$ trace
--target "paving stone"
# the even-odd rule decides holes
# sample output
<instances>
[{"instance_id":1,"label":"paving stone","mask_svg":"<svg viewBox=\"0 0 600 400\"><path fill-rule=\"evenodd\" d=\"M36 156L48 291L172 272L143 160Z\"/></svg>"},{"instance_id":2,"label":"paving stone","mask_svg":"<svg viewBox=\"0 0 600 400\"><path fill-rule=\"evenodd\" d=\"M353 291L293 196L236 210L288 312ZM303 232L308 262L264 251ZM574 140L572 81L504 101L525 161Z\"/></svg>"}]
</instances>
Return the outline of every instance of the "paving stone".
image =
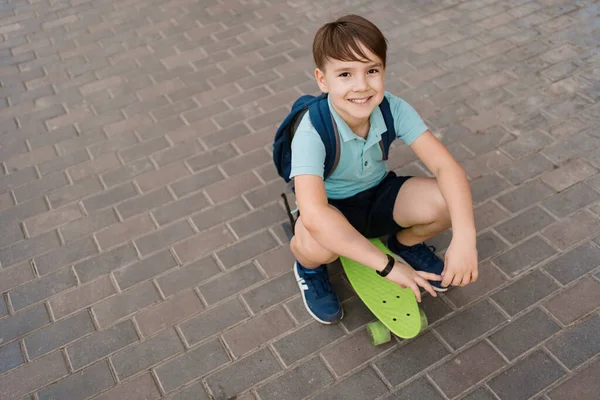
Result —
<instances>
[{"instance_id":1,"label":"paving stone","mask_svg":"<svg viewBox=\"0 0 600 400\"><path fill-rule=\"evenodd\" d=\"M234 199L207 209L201 212L194 217L192 219L196 227L201 231L221 223L229 219L231 219L247 212L248 208L241 198L236 198Z\"/></svg>"},{"instance_id":2,"label":"paving stone","mask_svg":"<svg viewBox=\"0 0 600 400\"><path fill-rule=\"evenodd\" d=\"M496 398L488 389L484 387L480 387L466 396L461 399L464 400L495 400Z\"/></svg>"},{"instance_id":3,"label":"paving stone","mask_svg":"<svg viewBox=\"0 0 600 400\"><path fill-rule=\"evenodd\" d=\"M280 276L268 281L260 286L245 293L242 296L254 314L261 312L260 311L285 300L298 293L298 287L292 271L288 273Z\"/></svg>"},{"instance_id":4,"label":"paving stone","mask_svg":"<svg viewBox=\"0 0 600 400\"><path fill-rule=\"evenodd\" d=\"M531 273L526 275L492 295L491 298L511 316L516 314L541 300L555 291L559 288L554 281L538 270L536 270Z\"/></svg>"},{"instance_id":5,"label":"paving stone","mask_svg":"<svg viewBox=\"0 0 600 400\"><path fill-rule=\"evenodd\" d=\"M170 329L115 354L111 357L111 361L120 380L125 379L156 364L160 363L163 360L183 351L184 347L174 329Z\"/></svg>"},{"instance_id":6,"label":"paving stone","mask_svg":"<svg viewBox=\"0 0 600 400\"><path fill-rule=\"evenodd\" d=\"M593 400L600 389L600 383L597 378L600 373L600 359L597 359L583 369L578 371L575 375L559 385L558 387L550 391L547 395L551 400L558 400L572 398L577 398L583 400Z\"/></svg>"},{"instance_id":7,"label":"paving stone","mask_svg":"<svg viewBox=\"0 0 600 400\"><path fill-rule=\"evenodd\" d=\"M554 194L554 191L536 179L523 184L516 189L497 198L497 201L503 206L512 212L518 212L518 211L542 200L546 199ZM547 201L541 204L545 205L549 202Z\"/></svg>"},{"instance_id":8,"label":"paving stone","mask_svg":"<svg viewBox=\"0 0 600 400\"><path fill-rule=\"evenodd\" d=\"M514 185L518 185L545 172L553 169L554 164L540 154L536 153L524 158L510 167L501 170L498 172ZM562 189L557 189L554 185L549 184L547 180L542 179L546 183L559 192Z\"/></svg>"},{"instance_id":9,"label":"paving stone","mask_svg":"<svg viewBox=\"0 0 600 400\"><path fill-rule=\"evenodd\" d=\"M208 187L212 187L216 182L220 182L224 180L223 175L218 168L212 168L207 170L201 171L187 178L182 179L170 185L177 197L182 197Z\"/></svg>"},{"instance_id":10,"label":"paving stone","mask_svg":"<svg viewBox=\"0 0 600 400\"><path fill-rule=\"evenodd\" d=\"M507 246L497 235L490 231L478 235L477 240L477 246L479 259L483 261L484 260L495 255L505 249Z\"/></svg>"},{"instance_id":11,"label":"paving stone","mask_svg":"<svg viewBox=\"0 0 600 400\"><path fill-rule=\"evenodd\" d=\"M150 254L163 246L167 246L180 241L194 234L194 230L192 229L187 221L181 221L139 238L135 240L135 243L140 252L144 256Z\"/></svg>"},{"instance_id":12,"label":"paving stone","mask_svg":"<svg viewBox=\"0 0 600 400\"><path fill-rule=\"evenodd\" d=\"M78 369L97 360L101 359L117 350L137 341L138 337L131 321L125 321L122 323L102 331L91 334L66 347L66 351L72 364L74 369Z\"/></svg>"},{"instance_id":13,"label":"paving stone","mask_svg":"<svg viewBox=\"0 0 600 400\"><path fill-rule=\"evenodd\" d=\"M151 335L158 331L162 330L204 310L204 306L194 291L185 291L177 294L171 298L157 304L136 314L135 318L142 333L147 336Z\"/></svg>"},{"instance_id":14,"label":"paving stone","mask_svg":"<svg viewBox=\"0 0 600 400\"><path fill-rule=\"evenodd\" d=\"M201 382L199 382L185 388L179 391L170 397L171 400L210 400Z\"/></svg>"},{"instance_id":15,"label":"paving stone","mask_svg":"<svg viewBox=\"0 0 600 400\"><path fill-rule=\"evenodd\" d=\"M294 257L288 245L283 245L258 257L257 260L261 268L267 275L270 278L289 271L289 270L295 261Z\"/></svg>"},{"instance_id":16,"label":"paving stone","mask_svg":"<svg viewBox=\"0 0 600 400\"><path fill-rule=\"evenodd\" d=\"M21 398L26 394L42 387L69 374L63 355L60 351L56 351L41 358L26 364L23 368L19 368L0 377L0 394L1 398Z\"/></svg>"},{"instance_id":17,"label":"paving stone","mask_svg":"<svg viewBox=\"0 0 600 400\"><path fill-rule=\"evenodd\" d=\"M95 257L79 263L74 266L77 275L82 282L86 283L102 275L110 273L112 270L131 264L137 260L137 255L132 245L125 245L103 253Z\"/></svg>"},{"instance_id":18,"label":"paving stone","mask_svg":"<svg viewBox=\"0 0 600 400\"><path fill-rule=\"evenodd\" d=\"M546 173L542 178L542 180L557 191L561 191L596 174L599 171L585 162L578 159L574 159L561 167L551 172Z\"/></svg>"},{"instance_id":19,"label":"paving stone","mask_svg":"<svg viewBox=\"0 0 600 400\"><path fill-rule=\"evenodd\" d=\"M535 206L521 213L509 220L495 227L495 230L513 244L538 231L554 222L554 218L539 207Z\"/></svg>"},{"instance_id":20,"label":"paving stone","mask_svg":"<svg viewBox=\"0 0 600 400\"><path fill-rule=\"evenodd\" d=\"M277 246L277 243L268 232L265 231L241 241L225 249L218 252L217 255L226 267L230 267L244 261L259 255Z\"/></svg>"},{"instance_id":21,"label":"paving stone","mask_svg":"<svg viewBox=\"0 0 600 400\"><path fill-rule=\"evenodd\" d=\"M202 192L185 197L180 200L167 204L153 211L151 211L159 225L164 225L179 219L192 215L198 211L208 208L210 204L204 194Z\"/></svg>"},{"instance_id":22,"label":"paving stone","mask_svg":"<svg viewBox=\"0 0 600 400\"><path fill-rule=\"evenodd\" d=\"M240 303L238 299L234 298L233 299L207 310L196 316L186 321L180 325L182 332L188 343L193 344L203 340L242 321L248 317L248 313Z\"/></svg>"},{"instance_id":23,"label":"paving stone","mask_svg":"<svg viewBox=\"0 0 600 400\"><path fill-rule=\"evenodd\" d=\"M374 364L377 368L392 385L396 386L405 381L412 376L419 373L449 354L448 350L438 341L433 333L429 332L422 335L412 340L391 353L380 359ZM407 359L415 360L411 363L402 362Z\"/></svg>"},{"instance_id":24,"label":"paving stone","mask_svg":"<svg viewBox=\"0 0 600 400\"><path fill-rule=\"evenodd\" d=\"M492 174L478 179L472 182L471 185L473 199L475 203L481 203L489 198L494 196L501 192L510 187L510 185L503 179L494 174Z\"/></svg>"},{"instance_id":25,"label":"paving stone","mask_svg":"<svg viewBox=\"0 0 600 400\"><path fill-rule=\"evenodd\" d=\"M178 387L210 372L215 369L228 363L230 360L218 339L213 339L205 344L197 347L187 352L180 356L160 365L155 371L161 384L168 393Z\"/></svg>"},{"instance_id":26,"label":"paving stone","mask_svg":"<svg viewBox=\"0 0 600 400\"><path fill-rule=\"evenodd\" d=\"M250 286L252 286L264 279L262 275L255 265L250 263L223 275L199 287L205 301L210 305L241 291Z\"/></svg>"},{"instance_id":27,"label":"paving stone","mask_svg":"<svg viewBox=\"0 0 600 400\"><path fill-rule=\"evenodd\" d=\"M114 382L110 369L106 361L101 361L75 374L69 376L41 390L37 393L39 400L55 399L68 397L75 393L83 398L87 398L113 386Z\"/></svg>"},{"instance_id":28,"label":"paving stone","mask_svg":"<svg viewBox=\"0 0 600 400\"><path fill-rule=\"evenodd\" d=\"M178 265L177 263L169 251L165 250L129 266L114 271L113 274L121 289L125 289L162 273Z\"/></svg>"},{"instance_id":29,"label":"paving stone","mask_svg":"<svg viewBox=\"0 0 600 400\"><path fill-rule=\"evenodd\" d=\"M72 287L76 286L77 282L75 276L71 270L67 269L60 270L41 278L33 280L9 292L9 296L14 309L18 310L25 307Z\"/></svg>"},{"instance_id":30,"label":"paving stone","mask_svg":"<svg viewBox=\"0 0 600 400\"><path fill-rule=\"evenodd\" d=\"M464 287L456 287L446 293L445 296L449 300L456 306L460 308L482 297L491 292L503 284L507 279L489 262L485 262L479 265L479 276L477 281ZM429 317L427 313L430 325L433 321ZM436 307L432 305L431 308Z\"/></svg>"},{"instance_id":31,"label":"paving stone","mask_svg":"<svg viewBox=\"0 0 600 400\"><path fill-rule=\"evenodd\" d=\"M538 236L534 236L505 253L494 258L493 261L500 269L510 276L515 276L527 269L542 262L548 258L556 254L556 250L549 245Z\"/></svg>"},{"instance_id":32,"label":"paving stone","mask_svg":"<svg viewBox=\"0 0 600 400\"><path fill-rule=\"evenodd\" d=\"M4 269L5 268L23 260L45 253L60 246L60 242L54 230L49 232L43 233L33 238L24 240L16 243L4 248L0 249L0 263Z\"/></svg>"},{"instance_id":33,"label":"paving stone","mask_svg":"<svg viewBox=\"0 0 600 400\"><path fill-rule=\"evenodd\" d=\"M542 230L542 235L544 236L557 247L563 251L575 244L584 240L596 236L600 231L600 220L592 213L586 210L582 210L562 220L554 223Z\"/></svg>"},{"instance_id":34,"label":"paving stone","mask_svg":"<svg viewBox=\"0 0 600 400\"><path fill-rule=\"evenodd\" d=\"M20 342L15 341L13 343L0 347L0 375L19 366L25 362L25 360L21 350Z\"/></svg>"},{"instance_id":35,"label":"paving stone","mask_svg":"<svg viewBox=\"0 0 600 400\"><path fill-rule=\"evenodd\" d=\"M87 196L102 191L102 186L99 180L95 177L91 177L74 184L54 191L47 196L50 203L51 207L55 209L76 200L79 200Z\"/></svg>"},{"instance_id":36,"label":"paving stone","mask_svg":"<svg viewBox=\"0 0 600 400\"><path fill-rule=\"evenodd\" d=\"M112 206L138 194L134 186L130 183L127 183L120 185L96 195L83 200L83 204L88 214L94 213L95 211Z\"/></svg>"},{"instance_id":37,"label":"paving stone","mask_svg":"<svg viewBox=\"0 0 600 400\"><path fill-rule=\"evenodd\" d=\"M113 209L107 209L91 215L75 220L59 228L60 231L65 242L71 242L81 238L97 230L101 229L119 221Z\"/></svg>"},{"instance_id":38,"label":"paving stone","mask_svg":"<svg viewBox=\"0 0 600 400\"><path fill-rule=\"evenodd\" d=\"M279 354L284 362L288 365L307 356L324 347L343 336L343 330L336 325L327 326L313 322L285 336L273 343L273 346Z\"/></svg>"},{"instance_id":39,"label":"paving stone","mask_svg":"<svg viewBox=\"0 0 600 400\"><path fill-rule=\"evenodd\" d=\"M171 202L173 198L167 189L161 188L140 196L125 201L117 206L117 210L123 219L126 219L132 216L158 207Z\"/></svg>"},{"instance_id":40,"label":"paving stone","mask_svg":"<svg viewBox=\"0 0 600 400\"><path fill-rule=\"evenodd\" d=\"M541 204L554 214L560 217L566 216L600 199L600 194L584 184L578 184L548 199Z\"/></svg>"},{"instance_id":41,"label":"paving stone","mask_svg":"<svg viewBox=\"0 0 600 400\"><path fill-rule=\"evenodd\" d=\"M506 364L502 358L490 345L485 342L480 342L460 353L452 359L432 370L429 374L433 380L444 393L451 398L454 397L491 374Z\"/></svg>"},{"instance_id":42,"label":"paving stone","mask_svg":"<svg viewBox=\"0 0 600 400\"><path fill-rule=\"evenodd\" d=\"M173 246L175 252L180 261L184 263L195 260L201 257L205 257L208 253L222 247L235 241L234 237L228 229L224 225L220 225L203 232L198 235L192 237ZM236 255L240 257L246 257L242 254ZM186 221L181 221L182 223Z\"/></svg>"},{"instance_id":43,"label":"paving stone","mask_svg":"<svg viewBox=\"0 0 600 400\"><path fill-rule=\"evenodd\" d=\"M570 287L563 292L546 302L545 306L551 314L555 316L560 322L566 325L571 323L596 309L600 304L600 283L590 278L584 278L575 285Z\"/></svg>"},{"instance_id":44,"label":"paving stone","mask_svg":"<svg viewBox=\"0 0 600 400\"><path fill-rule=\"evenodd\" d=\"M73 290L67 291L56 296L49 300L50 305L54 315L57 319L62 317L103 299L117 292L112 285L109 277L106 275L87 284L80 286Z\"/></svg>"},{"instance_id":45,"label":"paving stone","mask_svg":"<svg viewBox=\"0 0 600 400\"><path fill-rule=\"evenodd\" d=\"M240 237L246 236L254 232L259 229L264 228L287 219L287 216L284 210L277 204L272 204L259 209L256 211L234 220L230 224L230 225L236 234Z\"/></svg>"},{"instance_id":46,"label":"paving stone","mask_svg":"<svg viewBox=\"0 0 600 400\"><path fill-rule=\"evenodd\" d=\"M600 249L588 243L584 243L546 264L543 268L562 284L565 285L597 267L600 254Z\"/></svg>"},{"instance_id":47,"label":"paving stone","mask_svg":"<svg viewBox=\"0 0 600 400\"><path fill-rule=\"evenodd\" d=\"M215 400L224 400L229 399L262 381L281 370L282 368L273 355L268 349L263 349L244 358L239 360L215 374L208 376L206 380L208 386L214 394Z\"/></svg>"},{"instance_id":48,"label":"paving stone","mask_svg":"<svg viewBox=\"0 0 600 400\"><path fill-rule=\"evenodd\" d=\"M119 398L119 399L134 400L154 400L159 399L161 395L151 374L147 373L135 378L124 382L105 392L96 398L98 400L107 400Z\"/></svg>"},{"instance_id":49,"label":"paving stone","mask_svg":"<svg viewBox=\"0 0 600 400\"><path fill-rule=\"evenodd\" d=\"M7 292L11 288L16 287L31 280L35 278L34 271L30 262L26 261L9 268L5 268L0 270L0 293Z\"/></svg>"},{"instance_id":50,"label":"paving stone","mask_svg":"<svg viewBox=\"0 0 600 400\"><path fill-rule=\"evenodd\" d=\"M365 368L354 375L342 381L322 392L313 398L322 400L329 399L347 399L351 400L366 399L375 399L387 392L387 388L375 371L371 368Z\"/></svg>"},{"instance_id":51,"label":"paving stone","mask_svg":"<svg viewBox=\"0 0 600 400\"><path fill-rule=\"evenodd\" d=\"M110 326L120 319L152 304L159 301L160 297L151 281L147 281L115 296L109 298L92 307L92 310L95 315L100 326L105 327Z\"/></svg>"}]
</instances>

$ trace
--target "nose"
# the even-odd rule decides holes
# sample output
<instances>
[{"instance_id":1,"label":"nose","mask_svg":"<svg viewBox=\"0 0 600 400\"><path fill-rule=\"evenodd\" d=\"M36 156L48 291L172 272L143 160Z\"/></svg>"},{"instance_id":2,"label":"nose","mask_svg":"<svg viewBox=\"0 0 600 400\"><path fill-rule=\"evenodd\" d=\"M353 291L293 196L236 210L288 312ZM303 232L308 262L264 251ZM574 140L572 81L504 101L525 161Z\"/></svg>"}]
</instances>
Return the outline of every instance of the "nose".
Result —
<instances>
[{"instance_id":1,"label":"nose","mask_svg":"<svg viewBox=\"0 0 600 400\"><path fill-rule=\"evenodd\" d=\"M355 79L354 82L354 88L353 88L355 92L363 92L367 90L368 86L366 77L360 74L358 74Z\"/></svg>"}]
</instances>

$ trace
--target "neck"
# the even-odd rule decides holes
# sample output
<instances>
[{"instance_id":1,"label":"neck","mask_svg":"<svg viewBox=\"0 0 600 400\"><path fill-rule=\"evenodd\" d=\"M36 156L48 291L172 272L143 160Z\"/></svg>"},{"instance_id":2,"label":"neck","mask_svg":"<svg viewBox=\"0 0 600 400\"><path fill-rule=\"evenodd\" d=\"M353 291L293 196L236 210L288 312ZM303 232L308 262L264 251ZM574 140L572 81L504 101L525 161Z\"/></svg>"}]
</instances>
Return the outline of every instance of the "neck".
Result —
<instances>
[{"instance_id":1,"label":"neck","mask_svg":"<svg viewBox=\"0 0 600 400\"><path fill-rule=\"evenodd\" d=\"M370 127L370 118L363 119L359 119L349 116L345 116L342 114L332 105L335 110L338 114L346 123L352 132L364 139L368 136L369 131Z\"/></svg>"}]
</instances>

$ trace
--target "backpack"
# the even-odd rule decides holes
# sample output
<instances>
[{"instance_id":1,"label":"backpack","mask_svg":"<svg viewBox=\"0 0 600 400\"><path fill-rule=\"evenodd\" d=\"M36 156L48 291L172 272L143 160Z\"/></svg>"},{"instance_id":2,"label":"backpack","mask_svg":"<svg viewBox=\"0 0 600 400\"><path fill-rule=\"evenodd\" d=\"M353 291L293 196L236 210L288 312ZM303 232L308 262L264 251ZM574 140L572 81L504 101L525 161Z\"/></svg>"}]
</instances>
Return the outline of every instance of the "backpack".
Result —
<instances>
[{"instance_id":1,"label":"backpack","mask_svg":"<svg viewBox=\"0 0 600 400\"><path fill-rule=\"evenodd\" d=\"M281 124L276 132L273 145L273 160L278 173L288 184L290 180L292 151L291 146L293 136L304 115L309 112L311 123L319 134L324 144L326 153L324 168L324 181L332 174L339 162L340 150L339 134L328 105L327 94L323 92L320 96L304 95L295 101L290 112ZM396 138L393 118L388 101L385 97L379 106L383 115L387 130L382 136L379 144L383 155L383 159L387 160L391 144Z\"/></svg>"},{"instance_id":2,"label":"backpack","mask_svg":"<svg viewBox=\"0 0 600 400\"><path fill-rule=\"evenodd\" d=\"M340 155L340 137L334 119L330 112L326 92L318 96L308 95L303 95L295 101L290 112L276 131L273 146L273 160L278 173L286 183L282 196L290 222L291 231L284 227L289 238L293 235L295 223L294 213L299 209L291 210L285 192L290 189L294 191L293 182L290 178L292 152L291 145L293 136L306 112L309 112L312 124L320 136L325 146L326 154L324 165L324 180L330 176L337 166ZM394 123L388 100L384 97L380 105L379 105L388 131L384 132L379 143L383 155L383 159L387 160L391 144L396 138Z\"/></svg>"}]
</instances>

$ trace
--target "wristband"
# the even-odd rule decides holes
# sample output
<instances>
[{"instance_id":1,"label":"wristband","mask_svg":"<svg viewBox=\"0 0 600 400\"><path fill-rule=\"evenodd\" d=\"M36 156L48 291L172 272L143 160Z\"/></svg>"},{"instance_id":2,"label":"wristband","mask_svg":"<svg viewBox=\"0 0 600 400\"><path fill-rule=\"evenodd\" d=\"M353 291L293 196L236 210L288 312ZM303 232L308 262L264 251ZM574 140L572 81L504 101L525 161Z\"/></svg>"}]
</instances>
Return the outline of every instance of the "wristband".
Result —
<instances>
[{"instance_id":1,"label":"wristband","mask_svg":"<svg viewBox=\"0 0 600 400\"><path fill-rule=\"evenodd\" d=\"M381 271L375 271L382 277L386 277L391 271L396 261L395 260L391 255L387 254L386 255L388 259L388 262L385 268Z\"/></svg>"}]
</instances>

